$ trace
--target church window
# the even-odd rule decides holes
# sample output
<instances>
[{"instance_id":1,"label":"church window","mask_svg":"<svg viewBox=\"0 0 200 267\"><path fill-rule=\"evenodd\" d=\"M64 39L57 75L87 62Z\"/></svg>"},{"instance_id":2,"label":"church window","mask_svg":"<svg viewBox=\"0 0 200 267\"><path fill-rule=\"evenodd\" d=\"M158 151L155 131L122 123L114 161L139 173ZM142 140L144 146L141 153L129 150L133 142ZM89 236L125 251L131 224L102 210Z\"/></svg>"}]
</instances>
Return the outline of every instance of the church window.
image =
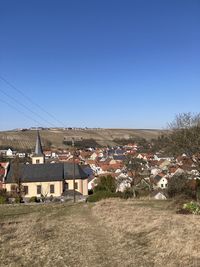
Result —
<instances>
[{"instance_id":1,"label":"church window","mask_svg":"<svg viewBox=\"0 0 200 267\"><path fill-rule=\"evenodd\" d=\"M54 184L51 184L50 187L50 192L51 194L55 193L55 191Z\"/></svg>"},{"instance_id":2,"label":"church window","mask_svg":"<svg viewBox=\"0 0 200 267\"><path fill-rule=\"evenodd\" d=\"M41 194L41 185L37 185L37 194Z\"/></svg>"},{"instance_id":3,"label":"church window","mask_svg":"<svg viewBox=\"0 0 200 267\"><path fill-rule=\"evenodd\" d=\"M75 189L78 189L78 184L79 183L75 182Z\"/></svg>"},{"instance_id":4,"label":"church window","mask_svg":"<svg viewBox=\"0 0 200 267\"><path fill-rule=\"evenodd\" d=\"M27 195L28 193L28 186L24 186L24 194Z\"/></svg>"}]
</instances>

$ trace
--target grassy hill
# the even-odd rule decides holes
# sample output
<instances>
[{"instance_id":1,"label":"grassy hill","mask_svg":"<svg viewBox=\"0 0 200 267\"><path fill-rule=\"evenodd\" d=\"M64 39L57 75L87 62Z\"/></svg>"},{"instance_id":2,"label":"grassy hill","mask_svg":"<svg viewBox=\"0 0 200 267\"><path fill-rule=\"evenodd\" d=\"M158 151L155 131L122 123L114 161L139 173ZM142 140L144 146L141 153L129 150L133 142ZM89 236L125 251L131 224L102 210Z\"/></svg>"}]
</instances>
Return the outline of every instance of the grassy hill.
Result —
<instances>
[{"instance_id":1,"label":"grassy hill","mask_svg":"<svg viewBox=\"0 0 200 267\"><path fill-rule=\"evenodd\" d=\"M75 130L63 130L57 129L53 130L42 130L40 133L42 139L43 145L48 146L51 144L53 147L60 148L64 148L63 141L66 140L71 141L72 137L75 137L75 139L83 138L83 140L92 139L96 140L96 142L102 145L106 145L107 144L112 145L116 144L115 140L118 139L143 138L148 139L157 138L161 134L162 130L146 129L101 129L97 130L97 129L91 130L93 129ZM4 131L0 132L0 147L12 147L16 149L33 149L34 145L35 145L36 133L35 131L28 130L26 131Z\"/></svg>"},{"instance_id":2,"label":"grassy hill","mask_svg":"<svg viewBox=\"0 0 200 267\"><path fill-rule=\"evenodd\" d=\"M199 246L200 234L200 223L199 216L176 214L172 201L140 200L127 200L110 199L94 204L79 203L75 204L65 203L61 204L15 205L0 205L0 266L65 266L70 267L85 266L103 267L112 266L163 267L175 267L179 266L184 267L200 266L200 250Z\"/></svg>"}]
</instances>

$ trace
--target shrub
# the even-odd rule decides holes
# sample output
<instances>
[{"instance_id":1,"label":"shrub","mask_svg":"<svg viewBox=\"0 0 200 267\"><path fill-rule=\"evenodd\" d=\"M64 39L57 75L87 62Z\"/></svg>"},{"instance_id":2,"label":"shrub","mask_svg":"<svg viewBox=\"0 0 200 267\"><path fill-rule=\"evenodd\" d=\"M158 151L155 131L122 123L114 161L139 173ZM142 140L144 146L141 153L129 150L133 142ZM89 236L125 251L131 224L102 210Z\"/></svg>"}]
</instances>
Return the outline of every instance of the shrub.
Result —
<instances>
[{"instance_id":1,"label":"shrub","mask_svg":"<svg viewBox=\"0 0 200 267\"><path fill-rule=\"evenodd\" d=\"M15 203L22 203L23 201L22 197L18 196L16 197L15 198Z\"/></svg>"},{"instance_id":2,"label":"shrub","mask_svg":"<svg viewBox=\"0 0 200 267\"><path fill-rule=\"evenodd\" d=\"M39 200L36 196L34 196L30 198L29 201L31 203L36 202L34 203L39 202Z\"/></svg>"},{"instance_id":3,"label":"shrub","mask_svg":"<svg viewBox=\"0 0 200 267\"><path fill-rule=\"evenodd\" d=\"M0 204L6 204L8 200L6 196L0 195Z\"/></svg>"},{"instance_id":4,"label":"shrub","mask_svg":"<svg viewBox=\"0 0 200 267\"><path fill-rule=\"evenodd\" d=\"M92 195L94 193L93 190L94 189L89 189L88 191L88 195Z\"/></svg>"},{"instance_id":5,"label":"shrub","mask_svg":"<svg viewBox=\"0 0 200 267\"><path fill-rule=\"evenodd\" d=\"M124 199L132 198L134 195L133 190L131 188L127 188L124 190L125 191L121 193L120 197Z\"/></svg>"},{"instance_id":6,"label":"shrub","mask_svg":"<svg viewBox=\"0 0 200 267\"><path fill-rule=\"evenodd\" d=\"M55 197L54 197L52 201L55 203L61 202L61 198Z\"/></svg>"},{"instance_id":7,"label":"shrub","mask_svg":"<svg viewBox=\"0 0 200 267\"><path fill-rule=\"evenodd\" d=\"M197 203L192 201L183 205L183 209L191 213L196 215L200 215L200 205Z\"/></svg>"},{"instance_id":8,"label":"shrub","mask_svg":"<svg viewBox=\"0 0 200 267\"><path fill-rule=\"evenodd\" d=\"M94 193L98 192L99 191L105 191L115 193L117 187L115 178L114 178L110 175L106 176L103 176L98 178L97 183L97 184L94 189Z\"/></svg>"},{"instance_id":9,"label":"shrub","mask_svg":"<svg viewBox=\"0 0 200 267\"><path fill-rule=\"evenodd\" d=\"M52 196L51 194L49 198L49 199L51 203L54 199L53 194Z\"/></svg>"},{"instance_id":10,"label":"shrub","mask_svg":"<svg viewBox=\"0 0 200 267\"><path fill-rule=\"evenodd\" d=\"M7 196L7 192L6 189L0 189L0 196Z\"/></svg>"},{"instance_id":11,"label":"shrub","mask_svg":"<svg viewBox=\"0 0 200 267\"><path fill-rule=\"evenodd\" d=\"M174 197L179 195L183 195L193 197L193 198L196 197L196 192L193 191L192 188L190 188L188 184L188 180L187 176L183 175L175 175L177 176L173 176L169 181L168 186L168 193L169 197Z\"/></svg>"},{"instance_id":12,"label":"shrub","mask_svg":"<svg viewBox=\"0 0 200 267\"><path fill-rule=\"evenodd\" d=\"M103 199L115 197L119 197L119 194L118 193L114 193L107 191L99 191L97 192L92 195L88 196L88 197L86 201L89 202L95 202L99 201Z\"/></svg>"}]
</instances>

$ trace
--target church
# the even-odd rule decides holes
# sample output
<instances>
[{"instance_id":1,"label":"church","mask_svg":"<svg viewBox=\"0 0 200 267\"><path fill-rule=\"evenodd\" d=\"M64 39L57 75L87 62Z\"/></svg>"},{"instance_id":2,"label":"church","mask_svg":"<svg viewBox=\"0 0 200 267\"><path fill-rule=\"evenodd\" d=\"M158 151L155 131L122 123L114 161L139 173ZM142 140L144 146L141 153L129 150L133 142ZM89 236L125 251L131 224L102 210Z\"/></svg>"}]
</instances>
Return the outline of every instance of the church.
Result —
<instances>
[{"instance_id":1,"label":"church","mask_svg":"<svg viewBox=\"0 0 200 267\"><path fill-rule=\"evenodd\" d=\"M23 194L25 198L30 198L34 196L39 197L42 195L48 197L52 196L55 197L59 197L69 192L73 189L74 167L75 169L75 190L80 194L84 196L88 196L88 176L80 165L71 163L45 163L45 155L44 157L40 136L38 131L37 136L35 148L35 152L32 157L32 164L20 164L18 172L20 176L22 182L23 188ZM4 186L8 192L13 192L16 188L16 184L14 180L14 174L15 170L12 164L8 167L8 171L5 180Z\"/></svg>"}]
</instances>

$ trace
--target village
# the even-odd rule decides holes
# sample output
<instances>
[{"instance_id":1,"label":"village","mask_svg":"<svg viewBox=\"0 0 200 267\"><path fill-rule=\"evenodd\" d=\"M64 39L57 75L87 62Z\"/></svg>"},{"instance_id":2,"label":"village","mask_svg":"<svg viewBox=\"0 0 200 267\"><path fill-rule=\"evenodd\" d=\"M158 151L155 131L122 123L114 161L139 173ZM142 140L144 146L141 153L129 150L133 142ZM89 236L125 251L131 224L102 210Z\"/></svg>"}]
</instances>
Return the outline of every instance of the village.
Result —
<instances>
[{"instance_id":1,"label":"village","mask_svg":"<svg viewBox=\"0 0 200 267\"><path fill-rule=\"evenodd\" d=\"M200 177L198 165L199 159L197 154L190 156L183 154L176 157L165 155L159 151L155 153L147 152L142 154L143 147L136 142L124 145L112 147L89 147L81 149L71 147L61 150L43 150L39 132L38 133L36 143L35 152L31 153L26 153L22 151L14 151L9 148L6 150L0 150L1 159L5 159L0 164L0 189L5 189L9 192L15 191L17 182L13 180L13 170L12 163L14 159L18 158L23 164L23 173L21 179L23 187L23 195L24 199L28 199L41 196L61 198L68 195L68 198L72 197L72 192L75 188L77 194L79 194L79 199L85 200L93 191L99 179L109 176L113 178L116 182L116 192L123 192L134 186L138 193L138 196L148 196L155 199L166 199L169 197L168 192L168 185L172 179L186 174L188 181L188 186L191 190L195 191L197 183L196 182ZM77 170L73 178L73 165ZM67 173L63 177L59 174L63 172ZM32 188L34 183L37 189ZM64 178L66 184L62 184ZM76 179L73 185L74 178Z\"/></svg>"}]
</instances>

